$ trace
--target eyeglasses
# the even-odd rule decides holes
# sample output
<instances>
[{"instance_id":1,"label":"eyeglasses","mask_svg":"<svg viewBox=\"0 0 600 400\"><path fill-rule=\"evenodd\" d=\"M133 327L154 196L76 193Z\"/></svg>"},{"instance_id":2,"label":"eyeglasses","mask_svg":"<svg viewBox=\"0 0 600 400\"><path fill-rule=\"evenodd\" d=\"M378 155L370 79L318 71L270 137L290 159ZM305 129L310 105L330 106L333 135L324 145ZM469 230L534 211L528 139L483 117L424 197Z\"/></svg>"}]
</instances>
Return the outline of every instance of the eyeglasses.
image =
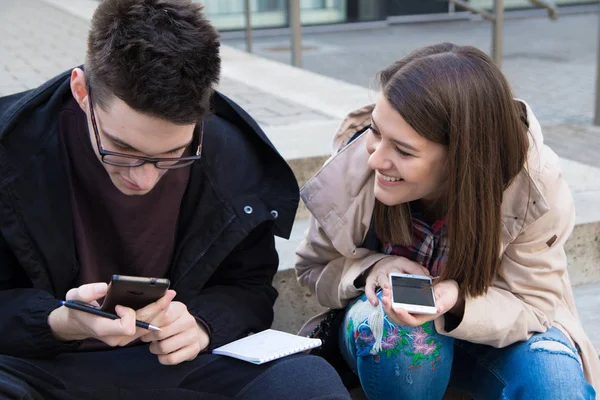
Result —
<instances>
[{"instance_id":1,"label":"eyeglasses","mask_svg":"<svg viewBox=\"0 0 600 400\"><path fill-rule=\"evenodd\" d=\"M122 167L137 167L147 163L152 163L156 168L163 169L175 169L185 167L190 165L201 158L203 138L203 134L204 120L201 125L196 153L194 156L181 157L177 158L154 158L131 155L105 150L102 145L96 121L90 90L88 96L90 108L90 115L99 153L103 162L110 165Z\"/></svg>"}]
</instances>

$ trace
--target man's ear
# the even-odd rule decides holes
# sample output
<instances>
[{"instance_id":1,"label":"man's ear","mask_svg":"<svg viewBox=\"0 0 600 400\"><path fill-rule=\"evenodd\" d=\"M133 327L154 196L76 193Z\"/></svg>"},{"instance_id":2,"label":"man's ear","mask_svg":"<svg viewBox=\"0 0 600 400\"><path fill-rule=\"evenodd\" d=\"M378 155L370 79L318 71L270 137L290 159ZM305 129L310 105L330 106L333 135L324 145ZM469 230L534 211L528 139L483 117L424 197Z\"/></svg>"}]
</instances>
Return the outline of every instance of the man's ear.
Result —
<instances>
[{"instance_id":1,"label":"man's ear","mask_svg":"<svg viewBox=\"0 0 600 400\"><path fill-rule=\"evenodd\" d=\"M77 102L83 111L86 112L88 108L88 102L87 100L88 94L86 78L85 74L83 70L79 68L74 68L71 74L70 85L73 97Z\"/></svg>"}]
</instances>

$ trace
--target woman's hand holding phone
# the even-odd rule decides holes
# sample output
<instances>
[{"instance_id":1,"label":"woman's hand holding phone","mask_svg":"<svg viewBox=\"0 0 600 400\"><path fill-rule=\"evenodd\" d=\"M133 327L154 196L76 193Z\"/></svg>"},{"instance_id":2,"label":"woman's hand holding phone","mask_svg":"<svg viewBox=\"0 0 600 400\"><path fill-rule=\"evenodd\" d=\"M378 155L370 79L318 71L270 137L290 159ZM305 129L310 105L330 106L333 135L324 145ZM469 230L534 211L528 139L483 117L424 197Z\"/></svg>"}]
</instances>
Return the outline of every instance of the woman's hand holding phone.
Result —
<instances>
[{"instance_id":1,"label":"woman's hand holding phone","mask_svg":"<svg viewBox=\"0 0 600 400\"><path fill-rule=\"evenodd\" d=\"M382 301L384 309L389 319L397 325L404 326L416 327L433 320L451 310L457 303L459 299L459 287L456 281L452 280L445 280L434 285L433 287L437 309L437 314L412 314L403 309L391 307L393 306L391 285L387 281L383 286L383 294Z\"/></svg>"},{"instance_id":2,"label":"woman's hand holding phone","mask_svg":"<svg viewBox=\"0 0 600 400\"><path fill-rule=\"evenodd\" d=\"M387 256L376 263L371 268L367 276L365 286L365 292L368 299L374 306L378 305L379 300L376 294L377 287L382 287L389 282L389 273L401 273L415 275L429 275L429 271L417 263L410 260L404 257L396 256Z\"/></svg>"},{"instance_id":3,"label":"woman's hand holding phone","mask_svg":"<svg viewBox=\"0 0 600 400\"><path fill-rule=\"evenodd\" d=\"M162 298L137 311L126 307L118 306L114 309L120 319L113 320L70 309L63 306L52 311L48 318L48 322L54 334L59 340L68 341L95 338L111 346L124 346L148 332L146 329L138 328L135 325L136 318L147 322L157 318L166 311L175 295L175 291L169 289ZM107 283L94 283L84 285L70 290L66 295L66 300L78 300L98 306L97 300L102 298L106 295L108 288Z\"/></svg>"},{"instance_id":4,"label":"woman's hand holding phone","mask_svg":"<svg viewBox=\"0 0 600 400\"><path fill-rule=\"evenodd\" d=\"M185 361L189 361L195 359L199 353L208 347L210 340L208 333L195 317L190 314L185 304L175 301L169 304L165 312L159 314L150 323L161 328L161 332L148 332L141 337L141 340L145 342L151 342L149 348L152 353L157 355L160 363L164 365L175 365Z\"/></svg>"}]
</instances>

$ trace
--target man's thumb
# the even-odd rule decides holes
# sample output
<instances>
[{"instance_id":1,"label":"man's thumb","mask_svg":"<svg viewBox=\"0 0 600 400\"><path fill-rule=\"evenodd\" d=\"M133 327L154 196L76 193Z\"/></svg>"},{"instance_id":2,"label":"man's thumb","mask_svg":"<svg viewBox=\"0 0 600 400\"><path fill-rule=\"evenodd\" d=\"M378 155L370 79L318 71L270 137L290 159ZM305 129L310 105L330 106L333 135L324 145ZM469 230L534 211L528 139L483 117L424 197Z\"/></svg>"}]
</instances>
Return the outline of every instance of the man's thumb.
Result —
<instances>
[{"instance_id":1,"label":"man's thumb","mask_svg":"<svg viewBox=\"0 0 600 400\"><path fill-rule=\"evenodd\" d=\"M72 289L68 292L66 296L66 300L78 300L86 302L91 302L95 300L99 299L105 296L107 292L108 288L107 284L103 282L94 283L83 285L78 288Z\"/></svg>"}]
</instances>

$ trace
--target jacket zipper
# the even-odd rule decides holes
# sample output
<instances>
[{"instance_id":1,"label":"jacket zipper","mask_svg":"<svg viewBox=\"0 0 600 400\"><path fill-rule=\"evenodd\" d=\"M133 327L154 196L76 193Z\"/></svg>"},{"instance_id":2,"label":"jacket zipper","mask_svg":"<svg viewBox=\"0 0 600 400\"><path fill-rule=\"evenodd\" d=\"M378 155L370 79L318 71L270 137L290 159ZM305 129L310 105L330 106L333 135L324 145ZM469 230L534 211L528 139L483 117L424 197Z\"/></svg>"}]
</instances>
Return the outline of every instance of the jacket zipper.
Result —
<instances>
[{"instance_id":1,"label":"jacket zipper","mask_svg":"<svg viewBox=\"0 0 600 400\"><path fill-rule=\"evenodd\" d=\"M227 228L229 227L235 218L235 215L230 217L230 218L213 238L209 243L207 247L200 253L189 267L185 271L181 276L175 283L173 286L173 290L181 281L200 261L206 253Z\"/></svg>"}]
</instances>

